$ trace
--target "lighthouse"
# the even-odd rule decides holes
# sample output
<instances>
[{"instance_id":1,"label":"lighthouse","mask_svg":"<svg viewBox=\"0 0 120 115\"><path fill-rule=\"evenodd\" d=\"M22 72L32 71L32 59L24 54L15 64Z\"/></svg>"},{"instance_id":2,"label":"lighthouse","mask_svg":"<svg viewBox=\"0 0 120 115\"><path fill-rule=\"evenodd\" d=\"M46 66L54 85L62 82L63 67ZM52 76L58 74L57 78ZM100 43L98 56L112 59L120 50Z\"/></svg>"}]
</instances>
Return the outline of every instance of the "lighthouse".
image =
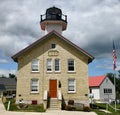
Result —
<instances>
[{"instance_id":1,"label":"lighthouse","mask_svg":"<svg viewBox=\"0 0 120 115\"><path fill-rule=\"evenodd\" d=\"M47 34L52 31L54 30L60 34L62 34L62 31L66 30L67 26L67 15L62 14L62 13L61 9L60 9L56 7L51 7L47 9L45 14L41 15L40 26L43 31L45 31L45 34Z\"/></svg>"}]
</instances>

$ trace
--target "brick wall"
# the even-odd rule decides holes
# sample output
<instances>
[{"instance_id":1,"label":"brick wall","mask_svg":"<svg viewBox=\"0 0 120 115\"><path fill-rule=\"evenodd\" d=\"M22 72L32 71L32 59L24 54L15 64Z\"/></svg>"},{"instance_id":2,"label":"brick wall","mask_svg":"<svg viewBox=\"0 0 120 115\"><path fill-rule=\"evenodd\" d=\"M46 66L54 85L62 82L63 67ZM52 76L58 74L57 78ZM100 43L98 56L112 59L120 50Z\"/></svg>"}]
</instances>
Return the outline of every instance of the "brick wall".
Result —
<instances>
[{"instance_id":1,"label":"brick wall","mask_svg":"<svg viewBox=\"0 0 120 115\"><path fill-rule=\"evenodd\" d=\"M17 95L16 99L17 101L22 98L24 101L29 102L32 100L37 100L40 102L42 102L44 93L45 90L49 91L49 80L52 79L57 79L58 85L60 80L61 84L61 88L59 88L62 92L62 94L65 100L74 99L72 100L77 100L81 101L88 100L88 97L84 95L87 94L88 94L88 58L83 54L59 38L58 38L55 36L50 36L52 37L46 40L45 40L36 46L31 50L26 52L18 58L18 71L17 90ZM46 68L46 61L48 58L52 58L53 63L56 58L60 59L60 72L56 73L55 72L55 71L47 73ZM30 81L32 78L36 78L39 79L39 93L35 94L32 94L30 91ZM72 94L68 93L68 79L70 78L74 78L76 81L76 92ZM31 70L31 63L32 59L36 59L35 58L39 59L39 69L40 71L36 73L32 73ZM70 57L71 58L75 60L75 72L71 73L70 74L67 70L67 61ZM52 43L55 43L56 44L56 48L54 51L50 49L50 47Z\"/></svg>"}]
</instances>

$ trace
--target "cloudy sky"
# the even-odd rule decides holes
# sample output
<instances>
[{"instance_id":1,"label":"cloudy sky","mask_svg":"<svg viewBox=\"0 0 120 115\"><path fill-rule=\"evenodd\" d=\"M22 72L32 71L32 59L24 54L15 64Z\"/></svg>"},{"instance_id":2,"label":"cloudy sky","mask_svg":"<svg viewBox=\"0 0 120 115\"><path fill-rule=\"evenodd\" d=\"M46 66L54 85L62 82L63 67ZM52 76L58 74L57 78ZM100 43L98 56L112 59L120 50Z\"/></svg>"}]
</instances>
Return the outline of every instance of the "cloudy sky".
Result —
<instances>
[{"instance_id":1,"label":"cloudy sky","mask_svg":"<svg viewBox=\"0 0 120 115\"><path fill-rule=\"evenodd\" d=\"M112 51L112 43L114 39L117 55L117 68L119 71L120 67L120 0L0 0L0 75L5 74L3 75L7 75L10 73L17 73L17 63L14 62L11 58L12 55L24 48L43 36L44 32L40 29L39 20L40 22L40 15L45 13L46 9L50 7L55 6L62 9L62 12L68 16L68 24L67 29L63 34L66 38L70 40L91 54L95 57L95 60L91 63L89 65L89 76L96 75L103 75L110 72L113 72Z\"/></svg>"}]
</instances>

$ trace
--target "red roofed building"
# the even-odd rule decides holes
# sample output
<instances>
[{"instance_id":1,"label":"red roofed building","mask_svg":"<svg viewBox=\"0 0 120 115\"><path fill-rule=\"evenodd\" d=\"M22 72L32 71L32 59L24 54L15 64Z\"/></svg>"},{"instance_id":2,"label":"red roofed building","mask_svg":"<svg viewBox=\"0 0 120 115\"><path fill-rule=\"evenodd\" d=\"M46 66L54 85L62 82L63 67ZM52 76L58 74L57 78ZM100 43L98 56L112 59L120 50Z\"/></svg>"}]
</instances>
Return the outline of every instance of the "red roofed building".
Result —
<instances>
[{"instance_id":1,"label":"red roofed building","mask_svg":"<svg viewBox=\"0 0 120 115\"><path fill-rule=\"evenodd\" d=\"M109 99L113 100L115 97L115 87L113 83L112 83L108 77L104 76L90 76L89 79L89 84L90 94L91 92L94 96L94 99L102 101L111 100Z\"/></svg>"}]
</instances>

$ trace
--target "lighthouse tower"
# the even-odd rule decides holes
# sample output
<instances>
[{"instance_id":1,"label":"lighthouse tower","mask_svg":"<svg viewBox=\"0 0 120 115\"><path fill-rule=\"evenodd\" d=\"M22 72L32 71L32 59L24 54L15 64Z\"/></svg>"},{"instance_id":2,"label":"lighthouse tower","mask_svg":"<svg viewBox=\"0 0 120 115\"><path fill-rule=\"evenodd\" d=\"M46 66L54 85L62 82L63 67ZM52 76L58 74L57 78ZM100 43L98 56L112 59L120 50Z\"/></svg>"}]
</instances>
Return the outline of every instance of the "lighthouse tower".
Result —
<instances>
[{"instance_id":1,"label":"lighthouse tower","mask_svg":"<svg viewBox=\"0 0 120 115\"><path fill-rule=\"evenodd\" d=\"M49 8L47 9L45 14L41 15L41 19L40 23L41 29L45 31L45 35L46 34L52 31L53 30L54 30L59 33L62 34L62 31L66 30L67 26L67 16L63 14L62 13L61 9L54 7Z\"/></svg>"}]
</instances>

